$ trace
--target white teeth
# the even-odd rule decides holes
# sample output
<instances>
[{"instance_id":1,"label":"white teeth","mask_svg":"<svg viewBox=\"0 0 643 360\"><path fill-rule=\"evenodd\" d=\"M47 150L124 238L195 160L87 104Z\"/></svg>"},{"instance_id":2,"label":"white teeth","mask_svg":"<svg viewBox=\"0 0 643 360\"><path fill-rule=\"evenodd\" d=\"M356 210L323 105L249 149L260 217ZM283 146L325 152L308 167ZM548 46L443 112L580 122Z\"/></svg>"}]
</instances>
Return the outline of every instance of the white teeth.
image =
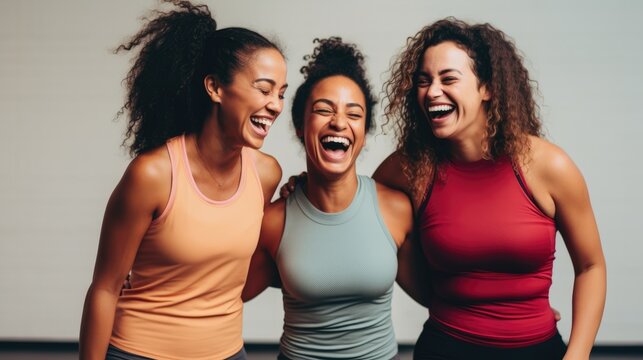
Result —
<instances>
[{"instance_id":1,"label":"white teeth","mask_svg":"<svg viewBox=\"0 0 643 360\"><path fill-rule=\"evenodd\" d=\"M270 120L265 118L253 117L251 117L251 121L261 124L265 125L266 127L270 127L274 121L275 120Z\"/></svg>"},{"instance_id":2,"label":"white teeth","mask_svg":"<svg viewBox=\"0 0 643 360\"><path fill-rule=\"evenodd\" d=\"M451 105L436 105L434 106L430 106L428 109L429 112L440 111L448 111L453 109L454 107Z\"/></svg>"},{"instance_id":3,"label":"white teeth","mask_svg":"<svg viewBox=\"0 0 643 360\"><path fill-rule=\"evenodd\" d=\"M350 142L347 138L334 136L327 136L323 138L322 137L321 142L325 143L330 142L335 142L340 143L346 146L350 146Z\"/></svg>"}]
</instances>

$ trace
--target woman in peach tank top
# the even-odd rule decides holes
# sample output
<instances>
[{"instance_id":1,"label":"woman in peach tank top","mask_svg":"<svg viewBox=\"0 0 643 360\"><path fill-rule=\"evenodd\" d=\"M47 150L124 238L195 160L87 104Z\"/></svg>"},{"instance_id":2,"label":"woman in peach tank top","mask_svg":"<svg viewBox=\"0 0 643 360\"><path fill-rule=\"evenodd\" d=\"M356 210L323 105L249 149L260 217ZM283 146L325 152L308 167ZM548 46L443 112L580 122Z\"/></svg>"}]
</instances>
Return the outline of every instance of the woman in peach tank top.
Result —
<instances>
[{"instance_id":1,"label":"woman in peach tank top","mask_svg":"<svg viewBox=\"0 0 643 360\"><path fill-rule=\"evenodd\" d=\"M123 110L129 115L126 137L133 159L110 197L104 216L93 279L86 296L80 335L80 359L149 358L178 359L245 359L241 334L242 314L241 295L251 256L256 246L265 202L270 200L281 177L281 170L275 159L258 151L283 106L283 95L286 88L286 67L284 57L276 45L257 33L243 28L218 29L206 5L193 5L187 1L172 1L174 9L154 14L139 32L116 51L140 50L126 78L128 92ZM122 290L122 284L131 272L131 288Z\"/></svg>"}]
</instances>

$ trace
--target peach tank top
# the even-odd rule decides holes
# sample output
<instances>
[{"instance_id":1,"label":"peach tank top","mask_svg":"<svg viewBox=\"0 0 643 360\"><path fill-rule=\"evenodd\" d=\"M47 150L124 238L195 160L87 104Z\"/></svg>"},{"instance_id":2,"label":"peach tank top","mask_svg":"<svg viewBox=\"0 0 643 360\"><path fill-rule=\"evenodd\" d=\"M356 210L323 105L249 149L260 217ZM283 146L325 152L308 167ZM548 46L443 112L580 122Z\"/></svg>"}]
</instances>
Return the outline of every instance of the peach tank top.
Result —
<instances>
[{"instance_id":1,"label":"peach tank top","mask_svg":"<svg viewBox=\"0 0 643 360\"><path fill-rule=\"evenodd\" d=\"M167 145L172 165L172 185L168 203L162 214L152 222L140 244L132 269L131 289L126 289L119 299L110 343L125 351L146 357L168 359L222 359L237 353L242 347L242 305L241 294L246 278L251 257L256 247L263 215L263 195L261 185L254 163L254 150L245 148L241 151L242 167L239 185L235 194L226 201L214 201L202 194L194 181L187 157L184 135L168 140Z\"/></svg>"}]
</instances>

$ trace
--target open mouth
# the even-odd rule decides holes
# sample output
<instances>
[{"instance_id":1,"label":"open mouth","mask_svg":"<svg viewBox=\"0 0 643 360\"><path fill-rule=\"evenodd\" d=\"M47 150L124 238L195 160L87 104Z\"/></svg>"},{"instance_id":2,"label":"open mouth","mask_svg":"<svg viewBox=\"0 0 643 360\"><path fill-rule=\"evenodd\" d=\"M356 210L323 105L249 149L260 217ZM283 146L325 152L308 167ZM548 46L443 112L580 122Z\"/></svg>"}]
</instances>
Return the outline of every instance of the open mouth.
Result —
<instances>
[{"instance_id":1,"label":"open mouth","mask_svg":"<svg viewBox=\"0 0 643 360\"><path fill-rule=\"evenodd\" d=\"M351 144L350 140L344 137L334 136L324 136L321 140L322 147L327 151L335 153L339 152L343 153L347 151Z\"/></svg>"},{"instance_id":2,"label":"open mouth","mask_svg":"<svg viewBox=\"0 0 643 360\"><path fill-rule=\"evenodd\" d=\"M274 121L274 120L266 118L260 117L251 117L250 119L253 126L258 129L262 133L267 133L269 129L272 125Z\"/></svg>"},{"instance_id":3,"label":"open mouth","mask_svg":"<svg viewBox=\"0 0 643 360\"><path fill-rule=\"evenodd\" d=\"M447 116L452 113L455 109L455 106L451 105L443 104L439 105L428 106L428 116L432 119L441 119Z\"/></svg>"}]
</instances>

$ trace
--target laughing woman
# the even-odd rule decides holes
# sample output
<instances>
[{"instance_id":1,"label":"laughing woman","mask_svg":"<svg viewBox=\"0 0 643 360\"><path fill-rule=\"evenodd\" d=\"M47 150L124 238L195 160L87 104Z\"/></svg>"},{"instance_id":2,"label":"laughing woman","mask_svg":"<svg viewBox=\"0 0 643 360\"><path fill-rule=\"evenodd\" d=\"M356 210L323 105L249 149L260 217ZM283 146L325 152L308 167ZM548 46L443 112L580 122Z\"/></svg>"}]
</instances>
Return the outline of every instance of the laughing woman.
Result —
<instances>
[{"instance_id":1,"label":"laughing woman","mask_svg":"<svg viewBox=\"0 0 643 360\"><path fill-rule=\"evenodd\" d=\"M416 345L414 357L422 359L588 359L602 316L606 291L606 268L598 232L585 182L579 170L565 152L541 137L541 121L537 116L529 76L513 43L504 33L488 24L472 25L453 19L445 19L427 26L410 39L395 65L386 89L389 100L386 114L397 121L400 141L396 152L383 162L374 175L376 180L405 192L413 199L419 236L431 274L430 316ZM549 303L549 297L557 231L561 232L575 269L572 328L567 349L559 334Z\"/></svg>"},{"instance_id":2,"label":"laughing woman","mask_svg":"<svg viewBox=\"0 0 643 360\"><path fill-rule=\"evenodd\" d=\"M186 1L172 1L176 9L166 12L156 12L156 17L119 50L141 49L127 78L128 96L124 109L130 112L127 139L133 138L131 152L136 155L111 196L104 216L93 280L86 297L80 336L80 359L244 359L241 294L250 260L258 240L265 201L270 199L281 176L280 167L273 158L259 152L270 126L282 110L287 67L279 49L261 35L243 28L218 29L206 5L196 6ZM121 291L123 281L131 271L130 288Z\"/></svg>"},{"instance_id":3,"label":"laughing woman","mask_svg":"<svg viewBox=\"0 0 643 360\"><path fill-rule=\"evenodd\" d=\"M266 209L259 245L254 255L244 293L244 300L251 299L272 283L281 283L285 314L284 330L280 345L280 359L391 359L397 357L397 345L391 321L391 300L395 279L410 292L413 274L398 265L411 265L404 258L413 254L408 238L412 228L412 209L410 201L403 193L392 190L356 173L355 162L364 145L366 133L373 128L373 107L375 100L365 76L362 54L353 45L344 43L337 37L320 41L303 72L306 80L297 90L293 103L292 116L295 129L306 150L307 178L287 199L280 199Z\"/></svg>"}]
</instances>

